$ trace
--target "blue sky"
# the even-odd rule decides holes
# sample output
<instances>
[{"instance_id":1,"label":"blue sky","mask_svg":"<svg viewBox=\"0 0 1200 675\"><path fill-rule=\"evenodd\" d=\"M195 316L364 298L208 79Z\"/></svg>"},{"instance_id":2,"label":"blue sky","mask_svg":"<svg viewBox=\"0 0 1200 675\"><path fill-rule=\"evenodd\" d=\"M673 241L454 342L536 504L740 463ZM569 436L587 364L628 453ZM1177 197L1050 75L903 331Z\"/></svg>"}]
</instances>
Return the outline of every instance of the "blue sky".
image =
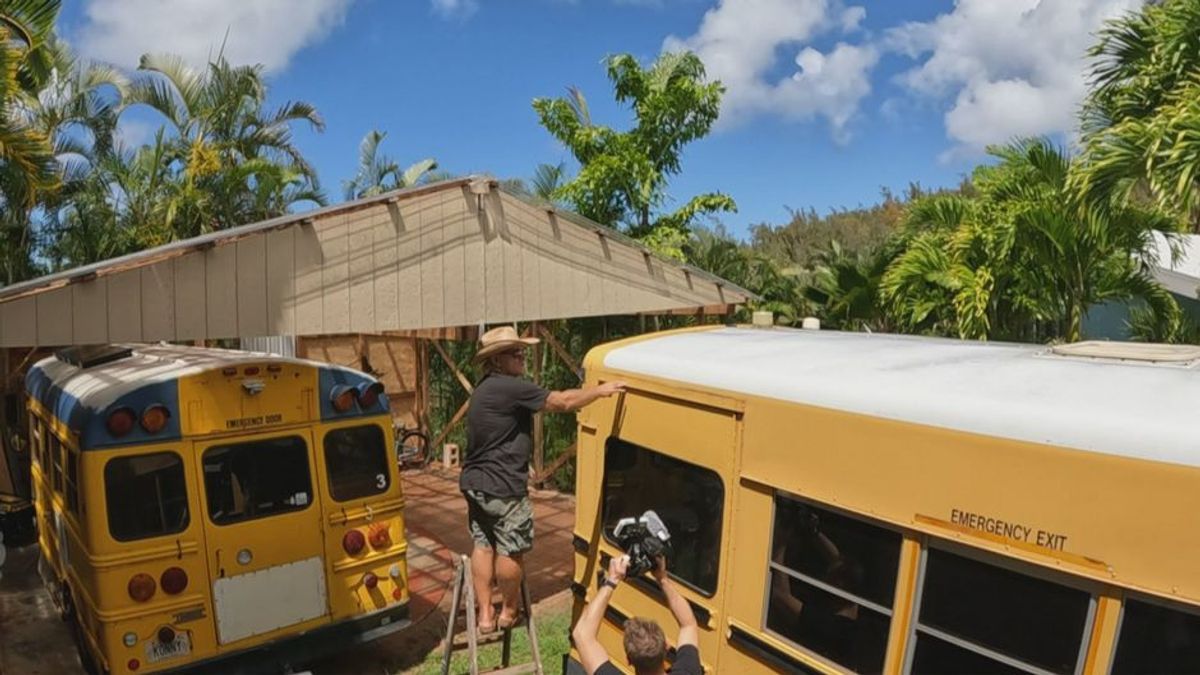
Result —
<instances>
[{"instance_id":1,"label":"blue sky","mask_svg":"<svg viewBox=\"0 0 1200 675\"><path fill-rule=\"evenodd\" d=\"M1136 0L965 0L843 2L831 0L253 0L86 0L68 4L60 23L64 33L83 55L132 68L143 51L175 51L198 65L224 40L230 60L261 62L269 69L272 102L301 98L318 106L327 123L324 133L299 132L298 144L316 166L330 198L341 198L341 181L352 174L361 137L373 127L389 132L383 150L403 163L434 156L444 169L457 173L486 172L503 177L528 177L538 163L569 161L571 157L540 126L529 103L533 97L562 95L570 84L583 88L597 123L625 127L630 114L614 104L602 64L605 55L627 51L647 63L667 46L693 48L729 89L718 129L686 150L683 174L672 182L670 193L681 201L701 191L722 190L737 199L740 213L721 216L729 231L743 236L751 224L787 222L787 207L825 210L873 203L883 186L899 191L915 180L928 187L956 184L982 157L982 145L1022 134L1049 134L1069 144L1073 136L1074 113L1085 90L1083 53L1101 21L1137 5ZM128 139L143 138L154 117L134 112L126 123Z\"/></svg>"}]
</instances>

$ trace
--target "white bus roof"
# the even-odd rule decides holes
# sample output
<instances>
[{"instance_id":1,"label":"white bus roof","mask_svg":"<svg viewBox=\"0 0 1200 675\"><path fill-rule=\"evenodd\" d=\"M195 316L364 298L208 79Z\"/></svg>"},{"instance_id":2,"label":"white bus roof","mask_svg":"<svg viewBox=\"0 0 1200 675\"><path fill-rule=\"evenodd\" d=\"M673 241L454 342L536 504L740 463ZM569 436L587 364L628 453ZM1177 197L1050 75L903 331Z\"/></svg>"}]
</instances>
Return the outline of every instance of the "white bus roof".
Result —
<instances>
[{"instance_id":1,"label":"white bus roof","mask_svg":"<svg viewBox=\"0 0 1200 675\"><path fill-rule=\"evenodd\" d=\"M781 400L907 422L1126 457L1200 467L1200 445L1196 431L1197 407L1200 403L1200 351L1188 352L1186 347L1172 353L1177 357L1152 362L1063 355L1046 346L831 331L729 327L710 330L676 332L615 346L603 356L606 368L741 394ZM1114 350L1130 349L1162 355L1161 347L1114 344Z\"/></svg>"}]
</instances>

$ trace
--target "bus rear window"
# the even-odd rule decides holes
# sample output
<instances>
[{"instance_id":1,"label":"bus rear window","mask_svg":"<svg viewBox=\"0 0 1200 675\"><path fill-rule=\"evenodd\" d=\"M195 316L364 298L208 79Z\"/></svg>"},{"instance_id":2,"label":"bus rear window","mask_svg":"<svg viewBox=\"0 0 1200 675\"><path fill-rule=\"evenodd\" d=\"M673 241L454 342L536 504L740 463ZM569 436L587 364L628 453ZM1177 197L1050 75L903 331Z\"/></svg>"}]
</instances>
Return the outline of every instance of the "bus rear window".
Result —
<instances>
[{"instance_id":1,"label":"bus rear window","mask_svg":"<svg viewBox=\"0 0 1200 675\"><path fill-rule=\"evenodd\" d=\"M105 464L104 474L108 523L111 536L118 541L131 541L183 532L190 523L183 461L176 453L160 452L152 454L114 458Z\"/></svg>"},{"instance_id":2,"label":"bus rear window","mask_svg":"<svg viewBox=\"0 0 1200 675\"><path fill-rule=\"evenodd\" d=\"M390 484L390 474L383 430L376 424L336 429L327 433L324 439L325 461L331 495L335 501L345 501L374 495L386 492Z\"/></svg>"},{"instance_id":3,"label":"bus rear window","mask_svg":"<svg viewBox=\"0 0 1200 675\"><path fill-rule=\"evenodd\" d=\"M1136 600L1128 600L1125 605L1112 673L1118 675L1149 673L1174 673L1195 672L1200 666L1200 615L1177 610Z\"/></svg>"},{"instance_id":4,"label":"bus rear window","mask_svg":"<svg viewBox=\"0 0 1200 675\"><path fill-rule=\"evenodd\" d=\"M297 435L214 447L203 454L203 464L208 513L213 523L224 525L305 509L311 502L312 496L307 443Z\"/></svg>"},{"instance_id":5,"label":"bus rear window","mask_svg":"<svg viewBox=\"0 0 1200 675\"><path fill-rule=\"evenodd\" d=\"M612 543L615 525L622 518L639 516L647 510L654 510L670 530L673 551L668 563L670 575L710 596L716 589L723 518L724 487L719 477L714 471L611 437L606 444L603 507L603 524L605 537Z\"/></svg>"}]
</instances>

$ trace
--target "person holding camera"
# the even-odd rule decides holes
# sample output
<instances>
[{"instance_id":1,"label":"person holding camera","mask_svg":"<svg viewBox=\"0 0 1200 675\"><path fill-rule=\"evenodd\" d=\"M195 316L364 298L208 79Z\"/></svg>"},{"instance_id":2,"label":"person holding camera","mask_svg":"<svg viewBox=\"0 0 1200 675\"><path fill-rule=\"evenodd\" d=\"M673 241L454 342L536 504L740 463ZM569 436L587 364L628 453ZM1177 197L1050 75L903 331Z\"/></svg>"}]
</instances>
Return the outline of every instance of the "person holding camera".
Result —
<instances>
[{"instance_id":1,"label":"person holding camera","mask_svg":"<svg viewBox=\"0 0 1200 675\"><path fill-rule=\"evenodd\" d=\"M467 446L459 485L468 505L468 526L474 543L471 560L478 612L478 626L482 634L509 628L517 623L523 554L531 550L533 542L532 505L528 496L529 465L532 449L532 415L538 412L574 412L592 401L625 391L624 382L609 382L597 386L550 392L523 377L525 366L525 348L540 341L535 338L520 338L512 326L502 326L483 333L475 359L485 372L469 399L467 415ZM497 617L492 604L492 581L497 580L502 598L502 609Z\"/></svg>"},{"instance_id":2,"label":"person holding camera","mask_svg":"<svg viewBox=\"0 0 1200 675\"><path fill-rule=\"evenodd\" d=\"M637 675L662 675L667 672L677 675L703 675L698 648L699 628L690 605L677 590L667 574L665 557L659 556L653 574L667 599L667 603L679 626L675 660L670 670L663 670L667 647L662 628L653 620L635 617L627 620L624 627L623 644L627 659ZM629 556L623 555L611 559L605 580L581 614L572 632L572 636L583 666L589 675L621 675L597 638L599 627L615 588L624 580L629 566Z\"/></svg>"}]
</instances>

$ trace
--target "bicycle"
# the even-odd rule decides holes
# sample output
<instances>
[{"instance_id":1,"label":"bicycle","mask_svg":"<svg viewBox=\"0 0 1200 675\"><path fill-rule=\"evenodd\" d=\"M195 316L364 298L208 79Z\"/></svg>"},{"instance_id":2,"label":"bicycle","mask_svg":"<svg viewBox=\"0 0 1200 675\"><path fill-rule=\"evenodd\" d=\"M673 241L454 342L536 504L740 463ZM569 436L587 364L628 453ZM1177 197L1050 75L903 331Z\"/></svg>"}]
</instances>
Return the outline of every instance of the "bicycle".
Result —
<instances>
[{"instance_id":1,"label":"bicycle","mask_svg":"<svg viewBox=\"0 0 1200 675\"><path fill-rule=\"evenodd\" d=\"M430 462L429 443L428 436L418 428L407 429L403 423L395 424L395 445L398 467L402 470L409 468L422 469Z\"/></svg>"}]
</instances>

